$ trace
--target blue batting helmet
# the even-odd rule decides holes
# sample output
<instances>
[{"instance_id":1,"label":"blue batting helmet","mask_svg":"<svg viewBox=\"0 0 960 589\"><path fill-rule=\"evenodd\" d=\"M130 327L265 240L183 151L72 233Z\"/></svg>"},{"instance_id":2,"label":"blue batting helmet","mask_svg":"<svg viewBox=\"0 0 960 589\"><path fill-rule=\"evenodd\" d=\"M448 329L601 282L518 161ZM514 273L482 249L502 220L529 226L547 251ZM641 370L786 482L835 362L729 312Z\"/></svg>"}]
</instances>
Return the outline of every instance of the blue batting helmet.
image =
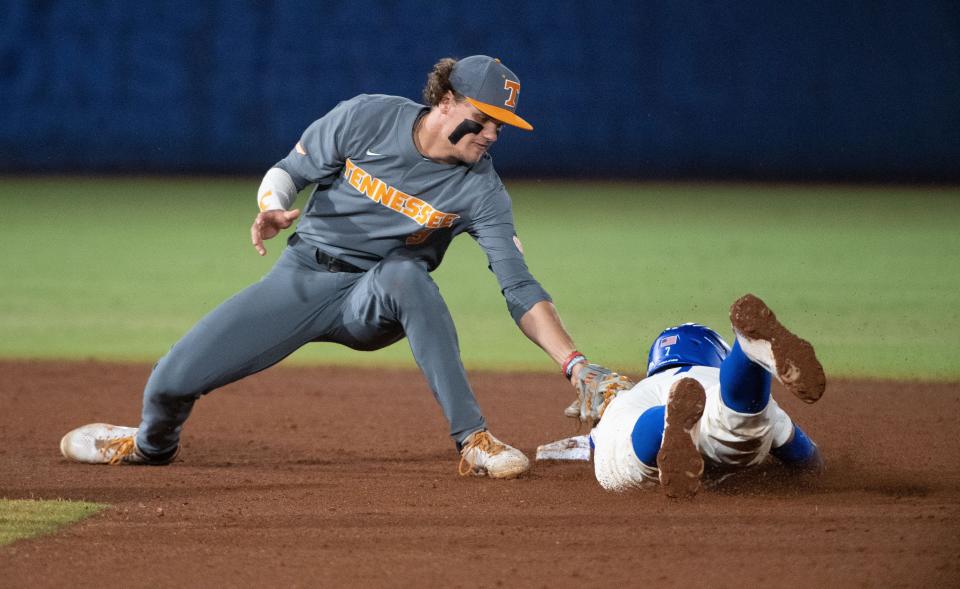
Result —
<instances>
[{"instance_id":1,"label":"blue batting helmet","mask_svg":"<svg viewBox=\"0 0 960 589\"><path fill-rule=\"evenodd\" d=\"M696 323L687 323L682 325L668 328L657 337L649 351L647 377L667 368L686 365L719 367L731 348L718 333L707 327Z\"/></svg>"}]
</instances>

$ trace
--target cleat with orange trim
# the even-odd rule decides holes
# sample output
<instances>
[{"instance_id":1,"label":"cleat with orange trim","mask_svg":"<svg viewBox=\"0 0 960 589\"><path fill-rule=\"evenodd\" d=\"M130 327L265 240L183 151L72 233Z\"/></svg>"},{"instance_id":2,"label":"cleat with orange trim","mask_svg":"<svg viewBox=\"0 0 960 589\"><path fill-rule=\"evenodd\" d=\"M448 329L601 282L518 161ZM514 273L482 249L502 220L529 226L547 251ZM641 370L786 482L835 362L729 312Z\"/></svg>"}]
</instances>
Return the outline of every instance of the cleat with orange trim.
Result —
<instances>
[{"instance_id":1,"label":"cleat with orange trim","mask_svg":"<svg viewBox=\"0 0 960 589\"><path fill-rule=\"evenodd\" d=\"M137 428L94 423L72 430L63 437L60 443L61 452L65 458L77 462L91 464L105 464L116 465L120 464L161 465L171 463L179 452L179 448L167 458L160 460L152 459L142 454L137 447L135 439Z\"/></svg>"},{"instance_id":2,"label":"cleat with orange trim","mask_svg":"<svg viewBox=\"0 0 960 589\"><path fill-rule=\"evenodd\" d=\"M464 443L461 452L461 458L458 470L460 475L488 476L492 478L510 479L515 478L527 472L530 468L530 463L527 457L520 451L500 441L487 431L483 430L473 433Z\"/></svg>"}]
</instances>

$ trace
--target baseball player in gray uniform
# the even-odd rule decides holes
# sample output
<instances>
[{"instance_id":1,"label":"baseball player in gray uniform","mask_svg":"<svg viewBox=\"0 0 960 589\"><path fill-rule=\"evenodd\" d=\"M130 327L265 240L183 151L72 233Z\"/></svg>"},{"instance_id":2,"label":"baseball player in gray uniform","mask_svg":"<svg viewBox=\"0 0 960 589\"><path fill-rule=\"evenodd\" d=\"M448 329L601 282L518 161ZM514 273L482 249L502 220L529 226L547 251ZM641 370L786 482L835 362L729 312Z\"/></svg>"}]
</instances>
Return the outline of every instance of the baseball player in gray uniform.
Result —
<instances>
[{"instance_id":1,"label":"baseball player in gray uniform","mask_svg":"<svg viewBox=\"0 0 960 589\"><path fill-rule=\"evenodd\" d=\"M365 94L343 102L309 126L289 154L266 173L257 195L260 212L250 230L253 245L262 256L265 242L301 216L300 210L289 210L301 188L317 183L282 256L266 277L229 299L201 320L155 366L145 388L139 428L92 424L71 431L60 442L63 456L82 463L167 464L179 451L182 428L198 398L213 390L272 366L308 342L334 342L359 350L377 350L405 338L450 426L450 433L460 451L460 473L511 479L529 470L525 454L491 436L462 366L454 323L430 272L439 265L452 239L465 231L480 244L498 281L509 311L523 333L559 364L573 384L588 366L562 325L549 296L528 271L514 225L510 199L487 154L504 124L531 131L532 126L515 113L521 86L518 77L498 60L480 54L457 61L446 57L435 65L423 93L428 107L401 97Z\"/></svg>"}]
</instances>

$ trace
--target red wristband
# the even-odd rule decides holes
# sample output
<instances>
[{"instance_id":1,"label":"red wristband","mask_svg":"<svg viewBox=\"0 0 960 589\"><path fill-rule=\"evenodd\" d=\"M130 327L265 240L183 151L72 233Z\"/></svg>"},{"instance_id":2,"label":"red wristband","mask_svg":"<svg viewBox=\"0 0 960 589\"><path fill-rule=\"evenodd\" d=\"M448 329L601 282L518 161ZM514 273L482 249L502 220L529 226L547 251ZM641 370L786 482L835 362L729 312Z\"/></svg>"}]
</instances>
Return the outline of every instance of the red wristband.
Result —
<instances>
[{"instance_id":1,"label":"red wristband","mask_svg":"<svg viewBox=\"0 0 960 589\"><path fill-rule=\"evenodd\" d=\"M587 361L585 356L577 350L573 350L566 358L562 364L562 372L565 378L570 379L572 376L572 371L574 366Z\"/></svg>"}]
</instances>

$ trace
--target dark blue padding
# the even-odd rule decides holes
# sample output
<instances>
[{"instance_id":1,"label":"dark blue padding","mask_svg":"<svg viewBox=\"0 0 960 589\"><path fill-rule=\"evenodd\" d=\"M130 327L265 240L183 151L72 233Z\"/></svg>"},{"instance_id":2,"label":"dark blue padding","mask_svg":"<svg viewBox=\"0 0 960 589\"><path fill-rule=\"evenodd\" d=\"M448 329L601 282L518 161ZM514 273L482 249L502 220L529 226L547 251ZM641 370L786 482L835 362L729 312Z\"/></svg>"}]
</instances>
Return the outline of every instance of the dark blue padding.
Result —
<instances>
[{"instance_id":1,"label":"dark blue padding","mask_svg":"<svg viewBox=\"0 0 960 589\"><path fill-rule=\"evenodd\" d=\"M738 340L720 366L720 388L721 398L725 406L739 413L752 414L758 413L766 407L770 398L771 376L764 368L753 362L742 352Z\"/></svg>"},{"instance_id":2,"label":"dark blue padding","mask_svg":"<svg viewBox=\"0 0 960 589\"><path fill-rule=\"evenodd\" d=\"M591 3L569 2L551 18L551 35L530 35L529 18L505 18L502 10L444 11L443 18L423 18L423 2L395 2L383 7L384 18L370 19L370 2L338 3L335 11L316 9L316 0L280 2L177 2L176 15L159 18L150 10L118 10L119 2L2 2L0 172L18 174L28 171L243 173L261 175L291 148L306 126L341 101L363 92L383 92L418 99L426 74L440 57L489 53L515 72L522 84L516 111L536 127L532 134L508 129L492 151L500 176L585 178L795 180L882 180L955 182L960 180L959 44L956 0L911 1L909 11L879 6L863 18L865 2L830 2L830 20L798 2L666 2L655 0L612 0L603 4L619 25L612 28ZM394 42L370 43L343 30L356 21L370 38L395 39L397 30L444 43L406 43L399 55ZM291 55L290 42L273 40L289 30L321 30L326 33L307 50ZM808 100L798 109L798 88L814 87L830 100ZM643 116L623 106L622 96L643 93ZM451 30L497 31L495 43L485 35L450 34ZM669 241L662 244L666 264L678 258ZM268 43L241 42L262 33L271 36ZM588 103L591 116L568 116ZM804 55L804 60L784 60L784 55Z\"/></svg>"},{"instance_id":3,"label":"dark blue padding","mask_svg":"<svg viewBox=\"0 0 960 589\"><path fill-rule=\"evenodd\" d=\"M771 449L771 454L786 464L793 465L801 465L810 461L816 454L817 450L816 446L800 427L794 424L794 432L792 437L785 445Z\"/></svg>"},{"instance_id":4,"label":"dark blue padding","mask_svg":"<svg viewBox=\"0 0 960 589\"><path fill-rule=\"evenodd\" d=\"M657 463L656 460L660 447L664 429L665 406L661 405L646 410L638 419L631 434L631 438L634 451L639 460L648 466L655 467Z\"/></svg>"}]
</instances>

